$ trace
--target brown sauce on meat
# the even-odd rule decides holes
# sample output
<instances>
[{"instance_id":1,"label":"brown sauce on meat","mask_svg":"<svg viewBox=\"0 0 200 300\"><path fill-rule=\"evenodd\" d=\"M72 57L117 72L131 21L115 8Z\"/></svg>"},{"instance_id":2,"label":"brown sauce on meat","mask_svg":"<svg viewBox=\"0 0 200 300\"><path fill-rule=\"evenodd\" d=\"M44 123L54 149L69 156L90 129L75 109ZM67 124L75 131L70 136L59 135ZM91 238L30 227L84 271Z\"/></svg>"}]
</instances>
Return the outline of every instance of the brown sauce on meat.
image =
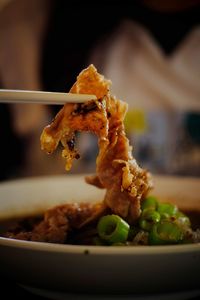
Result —
<instances>
[{"instance_id":1,"label":"brown sauce on meat","mask_svg":"<svg viewBox=\"0 0 200 300\"><path fill-rule=\"evenodd\" d=\"M88 203L84 203L79 208L72 206L68 205L68 220L72 225L69 231L66 226L67 222L63 222L63 221L60 217L66 214L66 205L61 206L51 209L49 215L49 219L51 222L51 227L48 226L48 217L45 221L45 215L46 213L42 216L29 217L20 219L13 219L5 221L0 223L0 235L5 237L26 240L61 243L74 244L80 245L83 244L92 244L93 239L97 233L97 221L101 215L111 213L107 210L99 210L98 206L95 208ZM183 212L190 218L193 230L200 228L200 211L188 210ZM96 218L92 217L90 220L90 216L94 216L94 209L96 209ZM80 227L84 219L89 221L86 222Z\"/></svg>"}]
</instances>

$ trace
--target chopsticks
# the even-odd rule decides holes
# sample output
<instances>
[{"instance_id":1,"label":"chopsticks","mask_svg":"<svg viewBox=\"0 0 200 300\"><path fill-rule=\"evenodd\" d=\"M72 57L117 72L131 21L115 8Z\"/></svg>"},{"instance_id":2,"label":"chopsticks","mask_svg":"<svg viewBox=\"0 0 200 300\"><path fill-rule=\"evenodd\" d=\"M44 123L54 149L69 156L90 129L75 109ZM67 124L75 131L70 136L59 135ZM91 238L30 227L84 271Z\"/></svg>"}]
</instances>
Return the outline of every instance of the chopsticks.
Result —
<instances>
[{"instance_id":1,"label":"chopsticks","mask_svg":"<svg viewBox=\"0 0 200 300\"><path fill-rule=\"evenodd\" d=\"M48 92L40 91L22 90L18 90L0 89L0 103L20 103L39 104L43 104L62 105L68 103L83 103L91 100L95 100L97 99L95 95L83 94L66 93Z\"/></svg>"}]
</instances>

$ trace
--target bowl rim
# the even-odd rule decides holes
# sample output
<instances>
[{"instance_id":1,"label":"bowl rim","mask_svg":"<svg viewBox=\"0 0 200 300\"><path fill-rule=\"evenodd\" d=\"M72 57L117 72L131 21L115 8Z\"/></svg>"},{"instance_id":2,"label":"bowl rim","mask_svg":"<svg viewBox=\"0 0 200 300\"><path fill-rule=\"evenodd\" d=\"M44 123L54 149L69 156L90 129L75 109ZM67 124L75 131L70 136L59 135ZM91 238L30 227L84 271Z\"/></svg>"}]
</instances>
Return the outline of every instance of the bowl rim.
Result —
<instances>
[{"instance_id":1,"label":"bowl rim","mask_svg":"<svg viewBox=\"0 0 200 300\"><path fill-rule=\"evenodd\" d=\"M59 253L72 254L82 254L86 255L90 254L95 255L147 255L170 254L193 253L200 253L200 243L175 245L168 245L146 246L106 246L84 245L80 245L62 244L41 242L27 241L8 238L0 237L0 247L3 246L27 250L40 251Z\"/></svg>"}]
</instances>

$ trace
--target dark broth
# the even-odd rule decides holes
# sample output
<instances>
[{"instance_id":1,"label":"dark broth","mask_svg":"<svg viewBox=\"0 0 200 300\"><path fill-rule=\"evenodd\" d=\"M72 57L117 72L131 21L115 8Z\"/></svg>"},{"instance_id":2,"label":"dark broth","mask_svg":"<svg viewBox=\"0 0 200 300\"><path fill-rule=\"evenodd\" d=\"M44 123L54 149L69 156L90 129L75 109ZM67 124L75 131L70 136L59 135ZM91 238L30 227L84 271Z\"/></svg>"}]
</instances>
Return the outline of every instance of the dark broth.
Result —
<instances>
[{"instance_id":1,"label":"dark broth","mask_svg":"<svg viewBox=\"0 0 200 300\"><path fill-rule=\"evenodd\" d=\"M16 219L10 219L5 221L1 221L0 224L0 235L2 235L7 231L13 228L18 228L22 227L27 230L32 230L33 225L34 225L42 220L43 216L39 215L41 216L36 216L20 218ZM192 229L195 230L199 228L200 228L200 211L194 210L182 210L190 219L192 225Z\"/></svg>"}]
</instances>

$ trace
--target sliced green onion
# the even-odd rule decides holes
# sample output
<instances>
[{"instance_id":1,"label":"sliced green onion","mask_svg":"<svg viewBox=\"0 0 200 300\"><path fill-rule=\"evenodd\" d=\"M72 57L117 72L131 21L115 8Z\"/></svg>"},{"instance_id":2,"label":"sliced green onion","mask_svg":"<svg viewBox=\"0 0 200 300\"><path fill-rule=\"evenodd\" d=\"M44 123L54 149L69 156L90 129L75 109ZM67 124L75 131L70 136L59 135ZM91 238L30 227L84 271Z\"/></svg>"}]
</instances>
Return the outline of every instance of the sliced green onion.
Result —
<instances>
[{"instance_id":1,"label":"sliced green onion","mask_svg":"<svg viewBox=\"0 0 200 300\"><path fill-rule=\"evenodd\" d=\"M191 226L191 223L189 217L188 217L183 213L179 211L175 214L176 220L176 221L181 227L181 225L189 227Z\"/></svg>"},{"instance_id":2,"label":"sliced green onion","mask_svg":"<svg viewBox=\"0 0 200 300\"><path fill-rule=\"evenodd\" d=\"M98 233L101 239L106 241L106 242L110 244L117 243L122 243L126 241L128 237L130 227L128 223L123 220L122 218L117 215L106 215L101 218L98 223L97 228Z\"/></svg>"},{"instance_id":3,"label":"sliced green onion","mask_svg":"<svg viewBox=\"0 0 200 300\"><path fill-rule=\"evenodd\" d=\"M182 229L176 224L167 220L166 220L154 225L153 225L151 230L149 234L149 244L151 245L155 245L174 244L179 243L183 240L184 236L184 233Z\"/></svg>"},{"instance_id":4,"label":"sliced green onion","mask_svg":"<svg viewBox=\"0 0 200 300\"><path fill-rule=\"evenodd\" d=\"M160 220L160 214L156 211L152 209L145 209L142 213L139 220L139 225L141 229L148 231L152 228L153 224L155 224L159 222Z\"/></svg>"},{"instance_id":5,"label":"sliced green onion","mask_svg":"<svg viewBox=\"0 0 200 300\"><path fill-rule=\"evenodd\" d=\"M149 196L143 200L141 204L141 208L142 210L147 209L152 209L156 210L158 203L157 199L153 196Z\"/></svg>"},{"instance_id":6,"label":"sliced green onion","mask_svg":"<svg viewBox=\"0 0 200 300\"><path fill-rule=\"evenodd\" d=\"M158 203L157 211L158 211L163 219L168 218L175 215L176 214L178 210L177 206L169 203Z\"/></svg>"}]
</instances>

